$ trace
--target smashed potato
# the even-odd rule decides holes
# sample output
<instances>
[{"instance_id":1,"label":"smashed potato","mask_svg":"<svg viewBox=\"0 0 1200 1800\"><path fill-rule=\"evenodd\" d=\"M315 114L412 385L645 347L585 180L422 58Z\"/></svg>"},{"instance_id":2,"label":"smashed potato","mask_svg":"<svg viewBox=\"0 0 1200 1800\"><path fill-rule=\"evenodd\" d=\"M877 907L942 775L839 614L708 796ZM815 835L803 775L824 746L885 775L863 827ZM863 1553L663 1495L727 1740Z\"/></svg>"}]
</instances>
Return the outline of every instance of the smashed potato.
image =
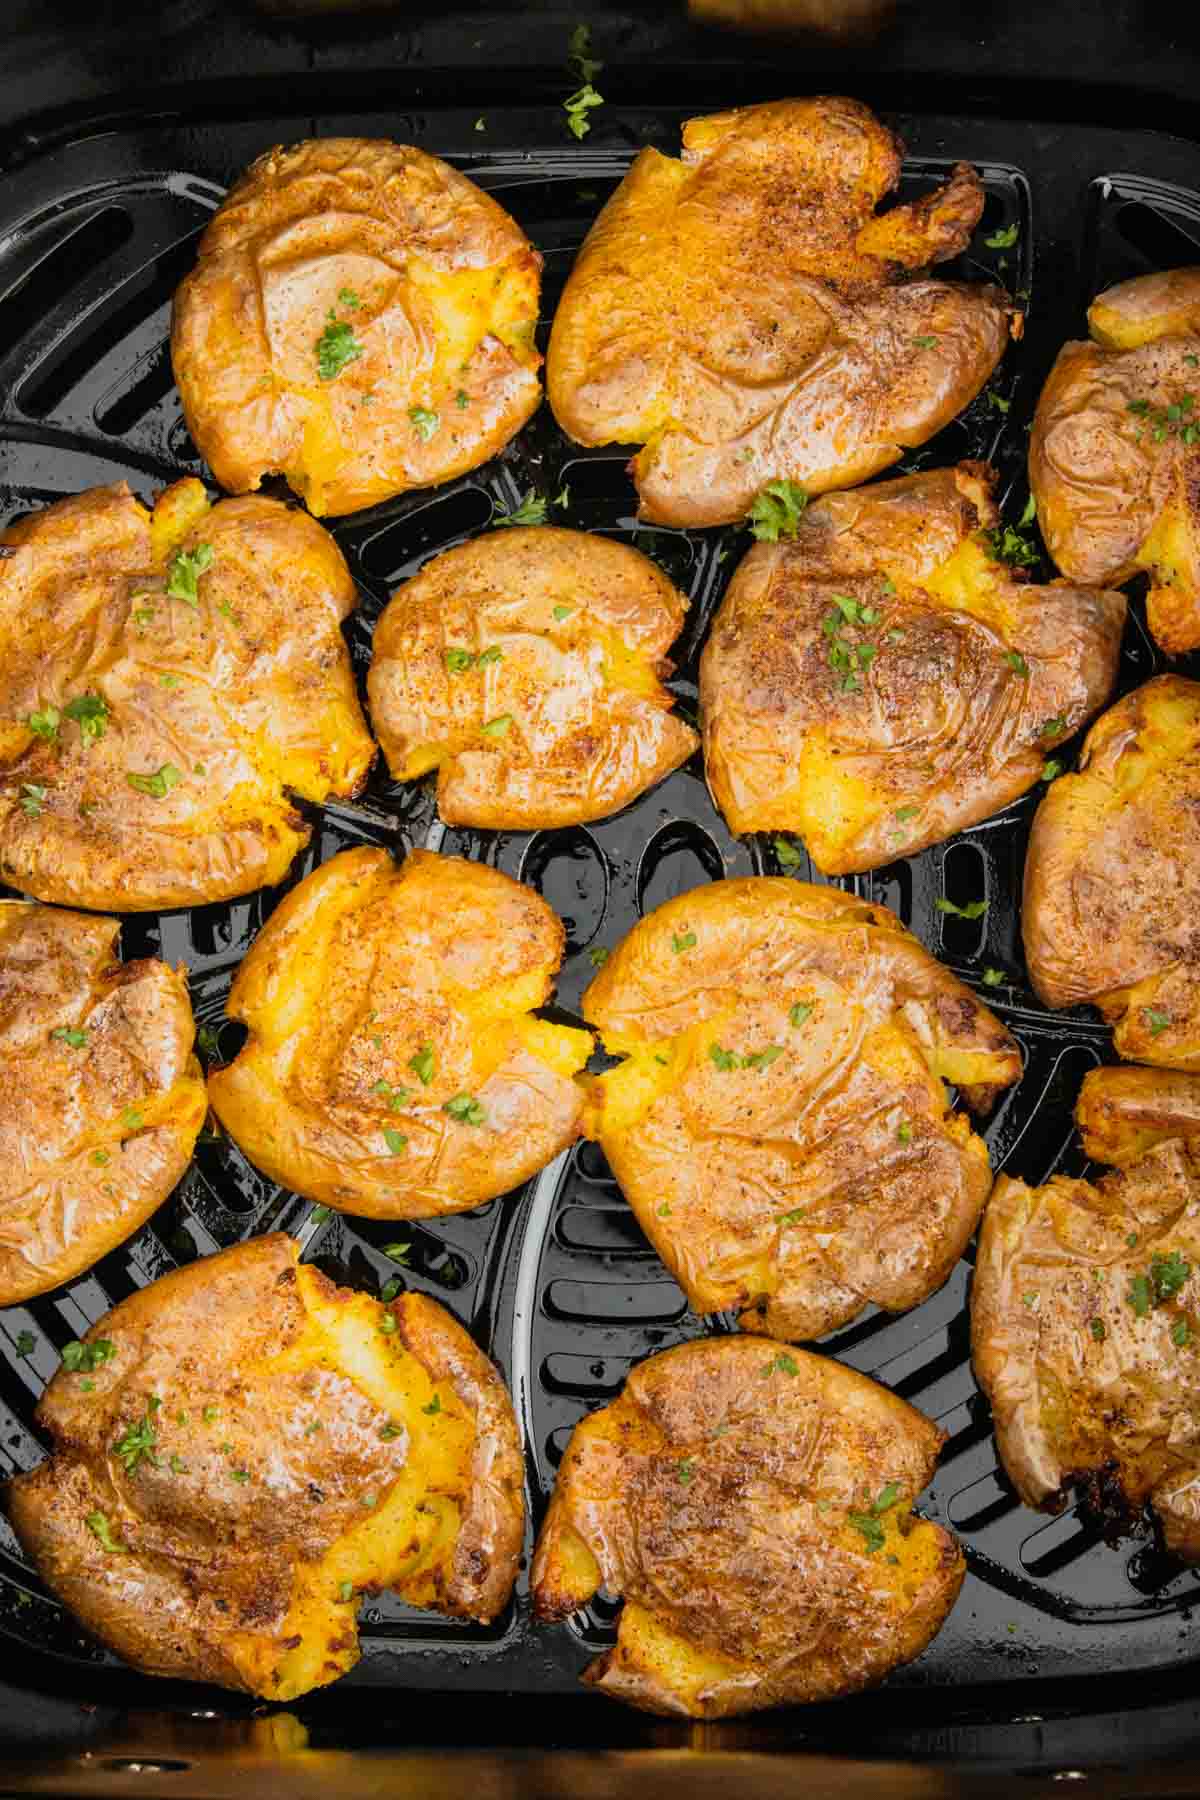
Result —
<instances>
[{"instance_id":1,"label":"smashed potato","mask_svg":"<svg viewBox=\"0 0 1200 1800\"><path fill-rule=\"evenodd\" d=\"M837 890L776 878L724 880L675 898L640 921L583 995L583 1013L621 1064L591 1081L584 1133L598 1140L642 1227L698 1313L742 1308L742 1327L791 1340L815 1337L853 1319L870 1301L892 1312L914 1306L945 1281L971 1235L992 1180L985 1145L949 1107L943 1080L960 1084L972 1106L983 1107L1021 1074L1019 1048L997 1020L885 910Z\"/></svg>"},{"instance_id":2,"label":"smashed potato","mask_svg":"<svg viewBox=\"0 0 1200 1800\"><path fill-rule=\"evenodd\" d=\"M564 945L563 925L541 897L492 867L417 850L398 869L386 851L362 848L335 855L288 894L257 938L236 976L227 1009L251 1034L235 1061L209 1078L210 1103L221 1122L255 1164L276 1181L331 1207L369 1217L418 1218L464 1211L510 1190L539 1171L578 1136L584 1093L574 1078L593 1047L590 1033L546 1022L532 1012L549 998Z\"/></svg>"},{"instance_id":3,"label":"smashed potato","mask_svg":"<svg viewBox=\"0 0 1200 1800\"><path fill-rule=\"evenodd\" d=\"M333 1285L317 1268L298 1264L296 1243L274 1233L179 1269L125 1300L87 1334L77 1368L59 1370L35 1415L56 1446L47 1461L8 1484L7 1505L14 1528L48 1583L84 1624L130 1664L150 1674L209 1681L281 1702L333 1681L358 1661L356 1611L361 1595L393 1587L407 1602L452 1616L491 1620L511 1594L523 1535L523 1466L512 1404L492 1364L442 1306L410 1292L390 1306Z\"/></svg>"},{"instance_id":4,"label":"smashed potato","mask_svg":"<svg viewBox=\"0 0 1200 1800\"><path fill-rule=\"evenodd\" d=\"M1049 750L1081 726L1112 692L1126 607L1116 591L1027 585L993 555L984 529L998 526L987 465L967 463L831 496L805 514L794 541L755 544L734 574L702 656L700 686L706 769L713 795L734 832L782 830L800 834L815 864L826 874L866 870L937 842L1002 808L1040 780Z\"/></svg>"},{"instance_id":5,"label":"smashed potato","mask_svg":"<svg viewBox=\"0 0 1200 1800\"><path fill-rule=\"evenodd\" d=\"M874 209L899 180L902 146L863 105L850 99L825 97L771 102L691 120L684 127L681 160L644 148L584 241L554 318L547 363L548 396L559 425L580 444L642 443L631 465L643 518L683 527L736 521L771 481L800 483L810 495L863 482L947 424L981 389L1022 319L1002 289L910 277L964 249L983 210L983 191L975 170L960 163L947 186L878 217Z\"/></svg>"},{"instance_id":6,"label":"smashed potato","mask_svg":"<svg viewBox=\"0 0 1200 1800\"><path fill-rule=\"evenodd\" d=\"M1110 1499L1115 1487L1131 1509L1149 1503L1159 1518L1168 1547L1189 1560L1200 1561L1200 1456L1196 1448L1200 1392L1200 1167L1179 1140L1160 1143L1137 1161L1092 1183L1058 1176L1039 1189L1002 1175L997 1181L984 1216L971 1300L973 1360L978 1378L991 1403L1000 1455L1017 1492L1027 1504L1057 1511L1068 1484L1092 1479Z\"/></svg>"},{"instance_id":7,"label":"smashed potato","mask_svg":"<svg viewBox=\"0 0 1200 1800\"><path fill-rule=\"evenodd\" d=\"M221 485L237 493L251 490L278 471L317 514L345 514L416 487L441 483L479 466L507 443L540 404L539 355L533 340L538 313L541 259L504 208L446 162L411 146L354 138L327 138L269 150L237 182L200 240L198 265L176 292L171 339L173 366L188 427Z\"/></svg>"},{"instance_id":8,"label":"smashed potato","mask_svg":"<svg viewBox=\"0 0 1200 1800\"><path fill-rule=\"evenodd\" d=\"M723 1337L694 1342L657 1354L631 1372L620 1399L586 1418L573 1432L535 1552L532 1588L536 1616L561 1620L585 1604L599 1586L623 1598L616 1645L587 1668L583 1681L650 1712L714 1718L781 1704L817 1701L860 1690L921 1653L944 1623L963 1581L964 1560L951 1534L912 1515L913 1502L932 1475L945 1434L908 1404L853 1369L799 1350L781 1354L770 1339Z\"/></svg>"},{"instance_id":9,"label":"smashed potato","mask_svg":"<svg viewBox=\"0 0 1200 1800\"><path fill-rule=\"evenodd\" d=\"M192 1050L194 1027L185 977L150 957L122 965L115 958L119 921L13 901L0 903L0 1308L13 1305L76 1277L135 1231L163 1202L186 1170L207 1109L203 1080Z\"/></svg>"},{"instance_id":10,"label":"smashed potato","mask_svg":"<svg viewBox=\"0 0 1200 1800\"><path fill-rule=\"evenodd\" d=\"M684 762L698 745L696 734L670 712L674 700L659 678L671 671L664 656L682 624L687 602L666 576L639 551L601 536L547 527L497 531L438 555L393 596L376 629L369 683L371 714L393 777L404 781L438 768L438 809L446 822L490 829L533 829L582 823L614 813Z\"/></svg>"},{"instance_id":11,"label":"smashed potato","mask_svg":"<svg viewBox=\"0 0 1200 1800\"><path fill-rule=\"evenodd\" d=\"M1200 266L1141 277L1108 289L1094 301L1087 315L1092 342L1069 342L1062 348L1039 399L1030 443L1029 470L1043 536L1056 565L1072 580L1121 584L1143 569L1150 574L1146 619L1159 645L1174 655L1200 646Z\"/></svg>"},{"instance_id":12,"label":"smashed potato","mask_svg":"<svg viewBox=\"0 0 1200 1800\"><path fill-rule=\"evenodd\" d=\"M1200 1140L1200 1076L1180 1071L1138 1067L1099 1067L1087 1072L1074 1113L1087 1157L1120 1168L1135 1162L1158 1144L1173 1139Z\"/></svg>"},{"instance_id":13,"label":"smashed potato","mask_svg":"<svg viewBox=\"0 0 1200 1800\"><path fill-rule=\"evenodd\" d=\"M1100 717L1086 737L1078 774L1061 776L1049 789L1035 816L1025 865L1023 927L1027 963L1034 988L1047 1006L1058 1008L1091 1001L1114 1026L1114 1048L1127 1060L1200 1071L1200 727L1200 684L1170 675L1154 679L1124 697Z\"/></svg>"},{"instance_id":14,"label":"smashed potato","mask_svg":"<svg viewBox=\"0 0 1200 1800\"><path fill-rule=\"evenodd\" d=\"M0 877L39 899L124 912L231 898L280 881L310 832L287 798L288 789L314 802L357 791L375 755L355 691L341 624L357 600L342 553L322 527L302 512L259 497L210 503L200 482L187 478L164 491L150 514L123 484L92 489L23 519L2 535L8 553L0 563Z\"/></svg>"}]
</instances>

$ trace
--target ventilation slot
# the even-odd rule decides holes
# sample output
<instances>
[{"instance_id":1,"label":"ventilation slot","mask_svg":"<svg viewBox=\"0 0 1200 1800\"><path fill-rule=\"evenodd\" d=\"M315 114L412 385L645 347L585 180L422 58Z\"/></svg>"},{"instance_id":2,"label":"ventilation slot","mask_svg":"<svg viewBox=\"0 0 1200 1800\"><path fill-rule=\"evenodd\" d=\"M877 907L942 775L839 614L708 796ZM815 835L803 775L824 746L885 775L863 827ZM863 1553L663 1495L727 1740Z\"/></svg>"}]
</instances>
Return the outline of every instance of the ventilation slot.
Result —
<instances>
[{"instance_id":1,"label":"ventilation slot","mask_svg":"<svg viewBox=\"0 0 1200 1800\"><path fill-rule=\"evenodd\" d=\"M64 238L6 293L0 304L0 342L7 344L20 339L29 331L31 321L38 322L50 314L83 279L130 240L134 230L131 217L122 207L108 207L94 214Z\"/></svg>"}]
</instances>

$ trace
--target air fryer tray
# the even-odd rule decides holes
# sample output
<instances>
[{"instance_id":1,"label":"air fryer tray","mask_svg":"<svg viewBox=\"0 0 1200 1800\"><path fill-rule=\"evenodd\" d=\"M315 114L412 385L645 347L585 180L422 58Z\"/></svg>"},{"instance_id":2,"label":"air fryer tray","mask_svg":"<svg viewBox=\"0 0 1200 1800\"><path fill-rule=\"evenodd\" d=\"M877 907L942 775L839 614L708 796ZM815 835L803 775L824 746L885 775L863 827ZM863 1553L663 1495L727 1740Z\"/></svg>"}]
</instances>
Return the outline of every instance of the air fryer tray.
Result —
<instances>
[{"instance_id":1,"label":"air fryer tray","mask_svg":"<svg viewBox=\"0 0 1200 1800\"><path fill-rule=\"evenodd\" d=\"M704 93L687 108L603 109L583 145L570 139L559 104L478 108L389 111L377 88L369 107L312 117L296 84L271 111L78 126L0 177L0 517L5 520L92 484L127 479L143 498L185 472L206 476L182 420L167 350L170 298L227 183L261 149L308 134L367 133L415 143L449 158L510 210L546 258L542 341L576 246L643 143L675 152L683 117L749 94ZM227 1140L206 1132L187 1177L151 1222L79 1280L0 1316L0 1468L27 1470L42 1454L30 1415L63 1347L132 1291L179 1264L270 1229L287 1229L331 1276L374 1293L394 1275L448 1306L496 1361L510 1386L525 1438L532 1537L573 1424L616 1393L633 1362L705 1331L734 1330L732 1317L698 1320L648 1245L596 1146L580 1143L520 1192L452 1219L411 1225L411 1270L398 1270L382 1253L395 1225L320 1213L259 1175ZM899 1318L873 1310L818 1346L890 1387L942 1424L949 1439L923 1509L957 1531L970 1569L961 1598L940 1636L892 1687L1007 1689L1010 1713L1035 1697L1031 1678L1160 1670L1160 1695L1191 1654L1189 1620L1200 1578L1159 1552L1148 1529L1106 1543L1102 1521L1075 1504L1053 1519L1023 1509L998 1466L988 1412L969 1365L968 1256L938 1294ZM1164 135L962 117L889 115L908 145L902 196L926 192L962 157L981 168L988 202L971 250L949 274L1000 278L1029 301L1026 338L1005 359L987 395L899 470L974 457L997 463L1010 519L1024 506L1024 453L1034 398L1060 342L1083 332L1086 301L1111 281L1200 257L1200 146ZM284 887L348 845L428 846L493 864L536 887L566 921L569 947L551 1013L575 1021L595 948L616 943L643 913L675 894L726 876L780 872L770 838L732 839L707 795L698 758L617 817L590 827L532 833L461 833L438 823L430 781L401 788L378 767L359 801L311 809L314 837ZM1021 1041L1026 1072L986 1125L992 1163L1032 1181L1085 1170L1069 1116L1084 1071L1112 1056L1108 1034L1086 1010L1050 1016L1031 995L1020 949L1018 897L1034 794L945 845L838 884L889 906L972 987L989 965L1004 970L1006 986L979 989ZM567 443L545 406L500 457L470 477L332 523L361 591L347 634L361 683L374 622L393 587L533 489L550 501L567 485L570 503L551 519L638 544L692 597L674 684L683 714L695 717L697 650L748 537L736 528L691 533L637 527L623 449L583 451ZM587 1659L612 1639L615 1607L600 1600L562 1627L533 1628L525 1572L509 1609L489 1627L442 1620L384 1595L363 1608L361 1661L344 1686L569 1693ZM46 1669L58 1690L139 1706L162 1704L166 1687L124 1670L49 1596L3 1523L0 1527L0 1637L10 1669ZM195 1012L229 1060L241 1029L222 1020L232 974L284 888L235 902L125 919L122 953L187 963ZM1139 684L1162 665L1134 604L1117 691ZM939 897L990 900L984 918L967 923L935 909ZM1015 223L1016 248L987 249L984 238Z\"/></svg>"}]
</instances>

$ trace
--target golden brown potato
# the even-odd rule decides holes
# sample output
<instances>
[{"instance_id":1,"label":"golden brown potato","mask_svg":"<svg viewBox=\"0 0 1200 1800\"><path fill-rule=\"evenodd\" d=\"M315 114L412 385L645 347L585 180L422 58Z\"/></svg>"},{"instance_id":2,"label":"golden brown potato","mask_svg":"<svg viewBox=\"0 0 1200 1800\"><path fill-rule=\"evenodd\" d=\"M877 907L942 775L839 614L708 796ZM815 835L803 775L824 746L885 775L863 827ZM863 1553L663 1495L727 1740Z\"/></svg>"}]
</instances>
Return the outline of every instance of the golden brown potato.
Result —
<instances>
[{"instance_id":1,"label":"golden brown potato","mask_svg":"<svg viewBox=\"0 0 1200 1800\"><path fill-rule=\"evenodd\" d=\"M671 670L665 654L680 628L688 602L661 570L636 550L601 536L548 527L522 527L488 534L438 555L395 594L377 625L368 685L372 718L393 777L406 781L438 768L438 807L446 822L492 829L532 829L576 824L610 815L683 763L699 744L695 732L672 715L673 698L659 680Z\"/></svg>"},{"instance_id":2,"label":"golden brown potato","mask_svg":"<svg viewBox=\"0 0 1200 1800\"><path fill-rule=\"evenodd\" d=\"M548 999L563 951L564 927L539 895L491 867L417 850L398 869L386 851L362 848L338 854L299 884L274 912L238 971L226 1010L249 1027L250 1038L232 1065L209 1076L213 1111L250 1158L273 1179L326 1205L373 1218L418 1218L464 1211L512 1189L544 1167L578 1136L584 1095L575 1079L593 1047L589 1032L551 1024L532 1013Z\"/></svg>"},{"instance_id":3,"label":"golden brown potato","mask_svg":"<svg viewBox=\"0 0 1200 1800\"><path fill-rule=\"evenodd\" d=\"M1025 867L1023 929L1028 968L1038 995L1050 1008L1092 1002L1114 1026L1114 1047L1124 1059L1200 1071L1200 965L1196 960L1196 922L1200 899L1200 683L1163 675L1125 696L1099 718L1086 736L1078 774L1062 776L1050 787L1035 816Z\"/></svg>"},{"instance_id":4,"label":"golden brown potato","mask_svg":"<svg viewBox=\"0 0 1200 1800\"><path fill-rule=\"evenodd\" d=\"M352 578L333 539L305 513L262 498L224 500L211 508L201 483L188 479L164 491L150 516L123 484L92 489L31 515L2 535L9 554L0 563L0 877L40 899L125 912L230 898L279 881L310 834L286 796L289 789L315 802L357 790L375 753L359 706L340 625L357 600Z\"/></svg>"},{"instance_id":5,"label":"golden brown potato","mask_svg":"<svg viewBox=\"0 0 1200 1800\"><path fill-rule=\"evenodd\" d=\"M279 471L316 514L343 514L416 487L444 482L484 463L519 430L541 401L535 343L541 259L504 208L446 163L414 147L367 139L329 137L271 149L236 183L201 239L198 264L175 295L171 356L188 427L220 484L237 493L257 488L266 475Z\"/></svg>"},{"instance_id":6,"label":"golden brown potato","mask_svg":"<svg viewBox=\"0 0 1200 1800\"><path fill-rule=\"evenodd\" d=\"M150 958L121 965L116 958L119 921L13 901L0 903L0 1308L15 1304L72 1279L129 1236L165 1199L186 1170L207 1109L204 1081L192 1051L194 1027L185 976Z\"/></svg>"},{"instance_id":7,"label":"golden brown potato","mask_svg":"<svg viewBox=\"0 0 1200 1800\"><path fill-rule=\"evenodd\" d=\"M983 191L973 168L961 163L945 188L877 217L874 209L899 179L902 146L860 102L824 97L772 102L691 120L684 126L681 161L645 148L597 220L579 253L554 320L547 365L548 394L558 423L579 443L643 443L631 466L644 518L681 526L722 524L741 518L765 484L780 479L802 484L810 495L863 482L933 435L979 392L1022 318L1001 289L909 277L963 250L982 211Z\"/></svg>"},{"instance_id":8,"label":"golden brown potato","mask_svg":"<svg viewBox=\"0 0 1200 1800\"><path fill-rule=\"evenodd\" d=\"M971 1301L973 1359L978 1378L991 1402L1000 1457L1024 1502L1057 1511L1066 1485L1102 1474L1113 1481L1133 1509L1149 1502L1160 1518L1168 1546L1189 1560L1200 1560L1200 1459L1196 1447L1200 1402L1200 1283L1200 1170L1181 1141L1162 1142L1139 1161L1094 1183L1057 1177L1039 1189L1001 1175L984 1214Z\"/></svg>"},{"instance_id":9,"label":"golden brown potato","mask_svg":"<svg viewBox=\"0 0 1200 1800\"><path fill-rule=\"evenodd\" d=\"M702 656L700 689L707 777L715 799L734 832L781 830L799 833L818 868L829 874L866 870L934 843L1002 808L1039 781L1048 751L1085 722L1110 695L1126 610L1123 596L1111 590L1029 586L993 555L979 528L997 526L990 468L969 462L829 497L804 515L795 541L754 545L734 575Z\"/></svg>"},{"instance_id":10,"label":"golden brown potato","mask_svg":"<svg viewBox=\"0 0 1200 1800\"><path fill-rule=\"evenodd\" d=\"M1103 1066L1090 1070L1083 1081L1074 1116L1088 1158L1122 1168L1139 1160L1158 1144L1177 1137L1190 1141L1200 1139L1200 1077L1181 1071L1134 1067Z\"/></svg>"},{"instance_id":11,"label":"golden brown potato","mask_svg":"<svg viewBox=\"0 0 1200 1800\"><path fill-rule=\"evenodd\" d=\"M177 1270L128 1298L88 1333L77 1371L59 1370L35 1415L55 1445L49 1460L8 1484L7 1505L15 1530L46 1580L84 1624L128 1662L147 1673L210 1681L282 1702L335 1679L358 1661L355 1609L361 1594L394 1587L411 1604L484 1621L496 1616L511 1594L523 1535L523 1466L512 1404L493 1366L450 1315L426 1296L407 1293L390 1307L332 1284L317 1268L297 1264L297 1245L274 1233Z\"/></svg>"},{"instance_id":12,"label":"golden brown potato","mask_svg":"<svg viewBox=\"0 0 1200 1800\"><path fill-rule=\"evenodd\" d=\"M1150 572L1146 619L1158 643L1173 655L1200 646L1200 266L1139 278L1105 291L1088 311L1092 342L1069 342L1062 348L1039 399L1030 443L1029 470L1043 536L1058 567L1072 580L1121 584L1142 569Z\"/></svg>"},{"instance_id":13,"label":"golden brown potato","mask_svg":"<svg viewBox=\"0 0 1200 1800\"><path fill-rule=\"evenodd\" d=\"M622 1063L592 1081L584 1131L599 1141L646 1234L699 1313L743 1308L742 1327L793 1340L817 1336L854 1318L870 1301L892 1312L913 1306L944 1283L972 1233L992 1180L985 1147L948 1103L942 1080L961 1084L971 1105L982 1107L1021 1074L1019 1048L997 1020L886 911L840 891L777 878L723 880L670 901L639 922L583 996L583 1014Z\"/></svg>"},{"instance_id":14,"label":"golden brown potato","mask_svg":"<svg viewBox=\"0 0 1200 1800\"><path fill-rule=\"evenodd\" d=\"M749 32L810 34L841 40L875 35L894 8L894 0L688 0L689 16L698 23L724 26Z\"/></svg>"},{"instance_id":15,"label":"golden brown potato","mask_svg":"<svg viewBox=\"0 0 1200 1800\"><path fill-rule=\"evenodd\" d=\"M908 1404L856 1371L803 1351L781 1352L771 1339L723 1337L694 1342L655 1355L632 1372L619 1399L581 1422L572 1435L536 1549L532 1578L535 1613L546 1620L567 1618L601 1587L623 1598L616 1645L587 1668L583 1680L648 1711L712 1718L788 1703L819 1701L865 1688L920 1653L940 1629L960 1589L965 1566L956 1542L943 1528L913 1517L912 1503L931 1478L945 1434Z\"/></svg>"}]
</instances>

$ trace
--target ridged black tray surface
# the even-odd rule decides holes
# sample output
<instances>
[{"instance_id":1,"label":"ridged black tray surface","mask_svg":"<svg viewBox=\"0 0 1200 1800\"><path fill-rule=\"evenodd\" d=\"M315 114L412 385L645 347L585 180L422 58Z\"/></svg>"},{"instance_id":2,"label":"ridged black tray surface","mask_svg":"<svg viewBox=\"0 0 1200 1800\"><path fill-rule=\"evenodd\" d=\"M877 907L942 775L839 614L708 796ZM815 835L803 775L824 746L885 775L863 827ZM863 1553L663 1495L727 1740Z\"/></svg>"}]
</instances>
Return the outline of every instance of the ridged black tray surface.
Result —
<instances>
[{"instance_id":1,"label":"ridged black tray surface","mask_svg":"<svg viewBox=\"0 0 1200 1800\"><path fill-rule=\"evenodd\" d=\"M545 257L542 341L576 246L642 143L675 151L684 109L606 110L578 146L553 105L493 107L477 133L474 111L394 112L376 92L366 110L318 117L283 112L79 131L0 181L0 522L94 483L127 479L143 498L180 473L204 474L182 420L167 350L170 298L227 183L261 149L312 133L363 133L414 142L451 159L511 210ZM1109 1546L1096 1521L1074 1506L1054 1520L1022 1509L998 1466L987 1412L968 1365L968 1258L928 1303L896 1319L874 1311L819 1346L891 1387L943 1424L950 1437L925 1508L960 1534L970 1569L961 1600L939 1638L895 1683L938 1689L1025 1682L1032 1709L1038 1677L1177 1669L1193 1655L1190 1610L1200 1598L1200 1578L1158 1553L1148 1532ZM1200 146L1167 136L988 119L891 115L909 147L903 195L924 192L964 156L982 170L989 200L971 252L950 273L1000 277L1029 300L1028 328L987 393L903 469L983 455L998 464L1010 519L1023 507L1026 430L1038 389L1060 342L1083 333L1086 301L1104 284L1157 267L1200 260ZM596 1147L581 1143L522 1192L456 1218L405 1228L414 1248L402 1281L434 1295L468 1326L509 1380L526 1441L531 1526L540 1521L571 1426L617 1392L632 1362L730 1320L698 1321L648 1245ZM729 875L780 872L769 839L733 840L709 800L697 760L616 818L585 829L506 835L443 830L428 785L400 789L378 770L360 801L313 811L314 836L287 885L350 844L439 848L489 862L536 886L567 921L568 953L554 1004L571 1018L593 969L588 950L615 943L647 909L695 885ZM992 1162L1032 1180L1084 1169L1069 1117L1084 1070L1112 1056L1107 1033L1091 1015L1049 1016L1029 992L1018 935L1020 878L1035 794L947 844L842 884L887 904L968 983L997 966L1008 985L981 990L1022 1042L1026 1073L987 1125ZM533 489L547 499L570 489L552 520L636 542L692 596L675 682L683 711L694 714L696 659L711 616L749 539L736 529L691 533L636 527L623 450L583 452L566 442L545 406L501 457L469 478L332 524L362 592L348 635L359 676L365 676L374 622L393 586ZM63 1347L132 1290L179 1264L270 1228L291 1230L329 1273L373 1292L399 1271L381 1253L395 1226L330 1217L261 1178L226 1140L202 1140L192 1169L156 1218L80 1280L0 1317L0 1471L30 1468L43 1452L29 1420ZM613 1609L600 1603L563 1628L533 1629L524 1574L507 1614L487 1628L440 1620L385 1597L364 1609L362 1661L347 1683L405 1688L574 1692L578 1669L611 1637ZM29 1651L63 1683L143 1706L162 1703L163 1686L122 1671L44 1590L5 1526L0 1526L0 1644L13 1671ZM216 1030L221 1061L236 1050L237 1029L220 1022L234 970L283 889L235 902L125 920L122 952L187 963L197 1021ZM1120 692L1162 665L1135 603L1126 635ZM977 923L943 916L933 903L940 896L991 902ZM984 238L1016 223L1013 250L987 249Z\"/></svg>"}]
</instances>

